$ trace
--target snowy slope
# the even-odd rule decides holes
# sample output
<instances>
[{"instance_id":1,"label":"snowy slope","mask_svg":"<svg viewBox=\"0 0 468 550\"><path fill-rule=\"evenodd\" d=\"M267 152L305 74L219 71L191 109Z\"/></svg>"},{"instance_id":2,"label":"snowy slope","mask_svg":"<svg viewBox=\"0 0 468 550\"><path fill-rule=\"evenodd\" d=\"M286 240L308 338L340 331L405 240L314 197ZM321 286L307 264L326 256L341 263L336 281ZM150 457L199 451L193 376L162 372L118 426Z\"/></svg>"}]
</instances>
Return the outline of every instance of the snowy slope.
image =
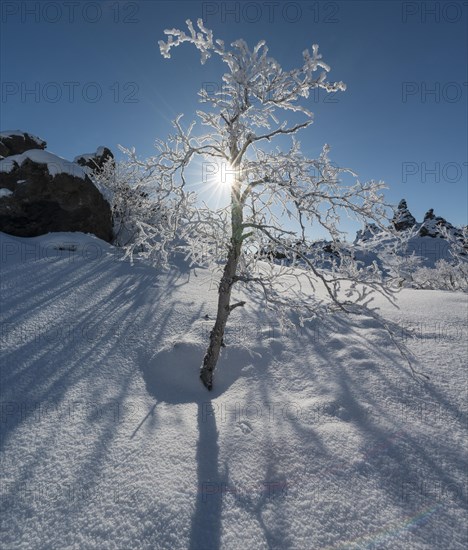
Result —
<instances>
[{"instance_id":1,"label":"snowy slope","mask_svg":"<svg viewBox=\"0 0 468 550\"><path fill-rule=\"evenodd\" d=\"M467 296L455 293L405 290L399 294L399 311L382 301L382 311L392 324L395 338L414 352L416 367L432 377L428 383L417 384L385 331L371 318L338 316L286 335L262 309L260 301L250 299L244 310L234 312L212 394L207 392L196 378L213 320L217 284L206 271L180 268L163 275L144 265L120 262L115 249L95 237L73 233L23 239L1 235L1 409L0 546L6 549L224 549L465 549L467 541L466 414Z\"/></svg>"}]
</instances>

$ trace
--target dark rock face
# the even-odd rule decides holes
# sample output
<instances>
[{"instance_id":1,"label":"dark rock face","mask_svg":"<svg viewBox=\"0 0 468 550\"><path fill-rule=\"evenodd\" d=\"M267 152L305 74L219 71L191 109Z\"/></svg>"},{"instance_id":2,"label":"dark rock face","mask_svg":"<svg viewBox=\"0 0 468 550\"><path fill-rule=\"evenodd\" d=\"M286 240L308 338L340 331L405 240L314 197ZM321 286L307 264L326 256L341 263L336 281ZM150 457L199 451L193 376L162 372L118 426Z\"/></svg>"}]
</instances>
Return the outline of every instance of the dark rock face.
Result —
<instances>
[{"instance_id":1,"label":"dark rock face","mask_svg":"<svg viewBox=\"0 0 468 550\"><path fill-rule=\"evenodd\" d=\"M39 149L44 150L47 145L45 141L26 132L16 131L12 132L4 132L0 133L0 156L4 157L21 154L32 149Z\"/></svg>"},{"instance_id":2,"label":"dark rock face","mask_svg":"<svg viewBox=\"0 0 468 550\"><path fill-rule=\"evenodd\" d=\"M416 219L412 215L409 210L405 199L402 199L398 205L397 209L392 220L392 224L397 231L401 231L412 228L416 223Z\"/></svg>"},{"instance_id":3,"label":"dark rock face","mask_svg":"<svg viewBox=\"0 0 468 550\"><path fill-rule=\"evenodd\" d=\"M114 156L110 150L106 147L99 147L94 154L85 154L75 157L74 161L81 166L90 168L93 171L101 170L106 162L110 159L114 160Z\"/></svg>"},{"instance_id":4,"label":"dark rock face","mask_svg":"<svg viewBox=\"0 0 468 550\"><path fill-rule=\"evenodd\" d=\"M449 222L442 217L434 215L434 209L430 209L424 216L424 220L419 230L419 235L423 237L426 236L433 238L439 237L443 238L447 232L458 238L462 237L462 232L456 228Z\"/></svg>"},{"instance_id":5,"label":"dark rock face","mask_svg":"<svg viewBox=\"0 0 468 550\"><path fill-rule=\"evenodd\" d=\"M10 153L9 150L5 144L1 141L0 142L0 158L4 158L8 156L9 156Z\"/></svg>"},{"instance_id":6,"label":"dark rock face","mask_svg":"<svg viewBox=\"0 0 468 550\"><path fill-rule=\"evenodd\" d=\"M431 220L435 218L434 211L433 209L429 209L426 213L424 217L424 221L429 220Z\"/></svg>"},{"instance_id":7,"label":"dark rock face","mask_svg":"<svg viewBox=\"0 0 468 550\"><path fill-rule=\"evenodd\" d=\"M37 162L23 156L6 160L2 162L13 162L11 171L0 171L0 189L9 190L11 194L6 191L0 199L0 231L22 237L31 237L53 232L76 231L93 234L109 243L112 239L112 223L110 206L87 175L78 173L83 170L77 166L77 171L51 174L47 163ZM62 159L56 157L58 167Z\"/></svg>"},{"instance_id":8,"label":"dark rock face","mask_svg":"<svg viewBox=\"0 0 468 550\"><path fill-rule=\"evenodd\" d=\"M341 256L340 255L338 251L336 249L334 245L334 243L328 243L324 245L322 249L325 253L333 255L337 257Z\"/></svg>"}]
</instances>

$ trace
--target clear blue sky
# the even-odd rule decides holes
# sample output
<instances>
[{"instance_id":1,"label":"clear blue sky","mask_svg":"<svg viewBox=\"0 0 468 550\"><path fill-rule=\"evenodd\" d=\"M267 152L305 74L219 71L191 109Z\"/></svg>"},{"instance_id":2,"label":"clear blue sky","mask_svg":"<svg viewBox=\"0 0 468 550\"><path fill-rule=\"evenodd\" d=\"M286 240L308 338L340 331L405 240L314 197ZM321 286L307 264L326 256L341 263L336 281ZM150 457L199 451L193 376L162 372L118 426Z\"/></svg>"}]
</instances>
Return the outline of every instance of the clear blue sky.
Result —
<instances>
[{"instance_id":1,"label":"clear blue sky","mask_svg":"<svg viewBox=\"0 0 468 550\"><path fill-rule=\"evenodd\" d=\"M325 60L333 68L329 78L346 82L349 90L334 97L321 94L310 99L316 122L299 138L309 155L317 156L323 143L330 143L334 162L354 169L362 179L384 179L388 185L387 200L396 203L404 196L418 221L430 207L457 225L467 224L467 95L468 7L465 1L437 2L364 1L328 2L196 2L120 1L102 2L40 2L2 1L1 28L1 129L24 129L46 139L49 150L69 159L105 144L116 152L117 144L136 147L141 156L151 155L154 138L163 138L171 129L170 121L182 111L188 121L197 107L197 92L205 82L220 82L220 63L210 61L203 67L193 46L177 47L171 60L162 59L157 44L165 28L183 28L185 19L204 17L206 25L225 41L243 37L251 45L265 38L272 53L287 69L299 65L302 51L317 42Z\"/></svg>"}]
</instances>

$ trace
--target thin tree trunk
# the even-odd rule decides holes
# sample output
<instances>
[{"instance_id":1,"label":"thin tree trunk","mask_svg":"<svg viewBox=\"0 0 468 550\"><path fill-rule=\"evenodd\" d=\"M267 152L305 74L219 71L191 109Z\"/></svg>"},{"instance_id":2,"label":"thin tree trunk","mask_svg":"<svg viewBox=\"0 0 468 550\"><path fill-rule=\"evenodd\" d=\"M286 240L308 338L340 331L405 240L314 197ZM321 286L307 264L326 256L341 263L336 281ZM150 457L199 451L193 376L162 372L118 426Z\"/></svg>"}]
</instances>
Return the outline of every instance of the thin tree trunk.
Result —
<instances>
[{"instance_id":1,"label":"thin tree trunk","mask_svg":"<svg viewBox=\"0 0 468 550\"><path fill-rule=\"evenodd\" d=\"M231 245L221 281L219 287L218 305L216 322L213 329L210 334L210 343L204 358L203 365L201 369L200 376L201 380L208 390L212 390L213 378L213 373L218 360L223 340L226 325L231 309L230 301L231 297L231 291L235 276L239 257L235 245Z\"/></svg>"},{"instance_id":2,"label":"thin tree trunk","mask_svg":"<svg viewBox=\"0 0 468 550\"><path fill-rule=\"evenodd\" d=\"M230 305L232 287L234 283L242 245L243 221L243 213L240 189L240 182L237 177L232 185L231 194L231 243L229 248L227 262L224 268L218 291L219 295L218 300L217 316L214 328L210 334L210 343L204 358L200 373L200 378L208 390L212 390L213 380L213 374L219 357L224 335L226 324L230 313L234 307L244 305L243 301L233 306ZM238 154L237 144L231 148L232 168L237 166L236 161Z\"/></svg>"}]
</instances>

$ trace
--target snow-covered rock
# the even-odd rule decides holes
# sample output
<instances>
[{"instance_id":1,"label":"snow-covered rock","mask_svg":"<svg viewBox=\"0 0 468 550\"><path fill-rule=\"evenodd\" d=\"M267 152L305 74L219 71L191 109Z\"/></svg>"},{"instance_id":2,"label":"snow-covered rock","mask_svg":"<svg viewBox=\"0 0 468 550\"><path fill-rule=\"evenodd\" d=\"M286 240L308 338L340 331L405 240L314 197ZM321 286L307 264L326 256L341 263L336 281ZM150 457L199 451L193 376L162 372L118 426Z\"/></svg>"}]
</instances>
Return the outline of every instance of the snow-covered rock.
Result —
<instances>
[{"instance_id":1,"label":"snow-covered rock","mask_svg":"<svg viewBox=\"0 0 468 550\"><path fill-rule=\"evenodd\" d=\"M311 242L307 247L289 243L293 248L297 247L314 265L323 269L339 268L347 258L354 257L361 269L366 269L375 264L387 275L397 266L400 274L410 272L418 267L434 268L440 259L452 264L456 263L457 258L465 262L468 258L468 231L456 227L443 218L435 216L432 209L427 213L423 222L417 222L409 211L406 201L402 199L399 204L391 223L387 231L373 223L367 223L362 230L358 230L353 243L346 242L338 243L322 239ZM273 263L290 265L294 263L300 266L306 262L287 247L279 245L261 250L265 259Z\"/></svg>"},{"instance_id":2,"label":"snow-covered rock","mask_svg":"<svg viewBox=\"0 0 468 550\"><path fill-rule=\"evenodd\" d=\"M106 162L110 159L114 159L114 155L109 148L103 146L97 148L96 153L90 153L79 155L74 158L74 162L81 166L89 168L92 171L101 170Z\"/></svg>"},{"instance_id":3,"label":"snow-covered rock","mask_svg":"<svg viewBox=\"0 0 468 550\"><path fill-rule=\"evenodd\" d=\"M462 246L468 249L468 245L464 241L463 229L453 226L450 222L439 216L435 216L433 209L428 210L422 222L417 222L408 209L406 201L402 199L397 208L389 229L388 234L371 224L366 225L364 229L357 232L354 244L358 250L357 254L364 263L368 264L375 260L376 255L382 257L390 250L402 258L407 258L414 254L425 267L433 267L438 260L453 261L452 252L465 259L466 255ZM398 238L405 244L398 246Z\"/></svg>"},{"instance_id":4,"label":"snow-covered rock","mask_svg":"<svg viewBox=\"0 0 468 550\"><path fill-rule=\"evenodd\" d=\"M424 220L419 229L419 235L423 237L426 236L433 238L445 238L447 234L451 234L455 237L461 237L462 233L460 229L456 228L449 222L440 216L435 216L433 209L430 209L425 215Z\"/></svg>"},{"instance_id":5,"label":"snow-covered rock","mask_svg":"<svg viewBox=\"0 0 468 550\"><path fill-rule=\"evenodd\" d=\"M40 138L29 133L18 130L13 131L9 130L0 132L0 157L4 158L13 155L18 155L32 149L38 149L42 150L46 148L46 142Z\"/></svg>"},{"instance_id":6,"label":"snow-covered rock","mask_svg":"<svg viewBox=\"0 0 468 550\"><path fill-rule=\"evenodd\" d=\"M106 241L112 240L112 222L110 206L88 176L84 167L41 149L32 149L18 155L12 155L0 161L0 188L10 191L8 195L3 194L0 204L0 230L13 235L29 237L60 231L80 231L86 233L92 233Z\"/></svg>"},{"instance_id":7,"label":"snow-covered rock","mask_svg":"<svg viewBox=\"0 0 468 550\"><path fill-rule=\"evenodd\" d=\"M409 229L413 227L416 223L416 219L412 215L409 210L405 199L402 199L398 205L397 209L392 220L392 225L397 231L401 231Z\"/></svg>"},{"instance_id":8,"label":"snow-covered rock","mask_svg":"<svg viewBox=\"0 0 468 550\"><path fill-rule=\"evenodd\" d=\"M47 151L36 149L32 149L20 154L11 156L0 161L0 173L9 173L21 166L28 160L36 164L46 165L49 173L52 176L59 174L67 174L74 177L85 179L87 174L83 168L79 165Z\"/></svg>"},{"instance_id":9,"label":"snow-covered rock","mask_svg":"<svg viewBox=\"0 0 468 550\"><path fill-rule=\"evenodd\" d=\"M365 241L369 241L367 240L372 239L382 231L376 224L372 223L366 223L363 230L358 230L356 236L354 243Z\"/></svg>"},{"instance_id":10,"label":"snow-covered rock","mask_svg":"<svg viewBox=\"0 0 468 550\"><path fill-rule=\"evenodd\" d=\"M12 191L8 189L4 188L0 188L0 198L6 197L12 195Z\"/></svg>"}]
</instances>

